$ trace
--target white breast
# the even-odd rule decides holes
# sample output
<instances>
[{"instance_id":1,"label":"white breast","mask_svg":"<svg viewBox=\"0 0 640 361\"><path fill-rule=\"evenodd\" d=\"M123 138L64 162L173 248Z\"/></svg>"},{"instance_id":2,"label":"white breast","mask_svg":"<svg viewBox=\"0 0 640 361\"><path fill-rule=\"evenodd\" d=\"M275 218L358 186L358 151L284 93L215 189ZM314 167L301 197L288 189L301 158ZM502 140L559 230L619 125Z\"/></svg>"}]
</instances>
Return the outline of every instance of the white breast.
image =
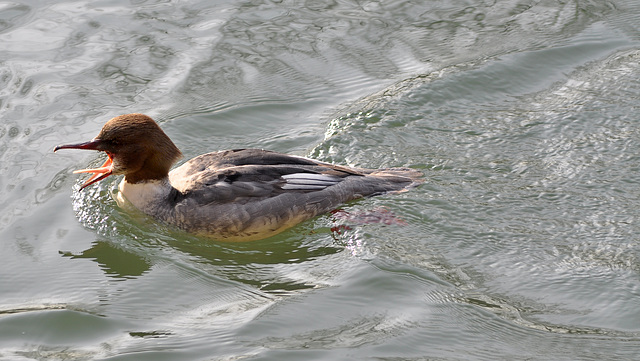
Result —
<instances>
[{"instance_id":1,"label":"white breast","mask_svg":"<svg viewBox=\"0 0 640 361\"><path fill-rule=\"evenodd\" d=\"M138 209L149 214L149 210L155 207L160 203L165 202L172 188L168 180L169 179L159 180L155 180L132 184L123 179L119 185L119 192L117 196L117 200L119 204L125 204L127 201Z\"/></svg>"}]
</instances>

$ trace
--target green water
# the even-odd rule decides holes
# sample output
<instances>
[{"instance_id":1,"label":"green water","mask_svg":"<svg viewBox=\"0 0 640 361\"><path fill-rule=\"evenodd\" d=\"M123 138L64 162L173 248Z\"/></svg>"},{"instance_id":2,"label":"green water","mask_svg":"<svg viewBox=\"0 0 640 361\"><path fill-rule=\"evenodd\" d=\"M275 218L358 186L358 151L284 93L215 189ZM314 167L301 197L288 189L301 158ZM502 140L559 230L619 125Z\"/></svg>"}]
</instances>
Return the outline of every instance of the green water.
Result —
<instances>
[{"instance_id":1,"label":"green water","mask_svg":"<svg viewBox=\"0 0 640 361\"><path fill-rule=\"evenodd\" d=\"M640 124L636 111L640 105L640 7L632 1L444 1L440 2L270 1L129 2L121 1L3 3L0 7L0 360L633 360L640 358L640 231L638 227ZM141 111L155 118L187 157L226 148L258 147L360 167L408 166L424 171L427 182L411 192L368 199L346 205L342 210L354 215L386 215L395 221L362 223L334 214L318 217L271 239L241 244L216 243L184 234L135 212L119 209L113 198L119 178L112 178L79 192L83 179L70 171L102 163L102 156L89 152L52 152L54 145L90 140L111 116Z\"/></svg>"}]
</instances>

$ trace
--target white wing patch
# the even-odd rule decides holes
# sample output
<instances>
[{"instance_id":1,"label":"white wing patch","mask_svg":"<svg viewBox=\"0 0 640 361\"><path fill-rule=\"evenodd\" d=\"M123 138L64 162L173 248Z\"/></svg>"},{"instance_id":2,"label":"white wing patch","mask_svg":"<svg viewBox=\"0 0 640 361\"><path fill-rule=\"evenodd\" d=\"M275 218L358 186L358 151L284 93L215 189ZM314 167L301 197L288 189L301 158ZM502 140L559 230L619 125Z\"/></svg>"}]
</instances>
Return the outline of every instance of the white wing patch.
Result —
<instances>
[{"instance_id":1,"label":"white wing patch","mask_svg":"<svg viewBox=\"0 0 640 361\"><path fill-rule=\"evenodd\" d=\"M336 176L330 175L306 173L295 173L282 176L282 177L287 182L280 188L287 190L320 190L336 184L340 182L342 178Z\"/></svg>"}]
</instances>

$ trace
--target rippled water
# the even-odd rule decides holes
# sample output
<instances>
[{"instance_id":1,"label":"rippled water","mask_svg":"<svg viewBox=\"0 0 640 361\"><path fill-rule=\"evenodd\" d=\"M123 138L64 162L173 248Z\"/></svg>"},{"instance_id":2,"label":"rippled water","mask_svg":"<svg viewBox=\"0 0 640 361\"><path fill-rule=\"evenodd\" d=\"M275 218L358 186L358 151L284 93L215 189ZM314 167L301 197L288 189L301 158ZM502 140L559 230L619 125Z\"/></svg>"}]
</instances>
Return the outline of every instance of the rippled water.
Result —
<instances>
[{"instance_id":1,"label":"rippled water","mask_svg":"<svg viewBox=\"0 0 640 361\"><path fill-rule=\"evenodd\" d=\"M516 1L366 2L328 1L198 1L187 2L101 1L0 2L0 360L229 360L233 359L310 360L382 359L386 360L634 360L640 358L640 184L638 180L640 137L640 7L633 1ZM188 158L215 149L259 147L362 167L407 166L422 170L428 182L413 191L346 204L342 212L319 217L271 239L241 244L216 243L180 233L138 213L118 208L113 198L118 178L78 192L82 179L70 171L103 162L100 155L87 152L51 152L56 144L90 140L110 116L141 111L155 117ZM364 215L379 222L361 222L344 214Z\"/></svg>"}]
</instances>

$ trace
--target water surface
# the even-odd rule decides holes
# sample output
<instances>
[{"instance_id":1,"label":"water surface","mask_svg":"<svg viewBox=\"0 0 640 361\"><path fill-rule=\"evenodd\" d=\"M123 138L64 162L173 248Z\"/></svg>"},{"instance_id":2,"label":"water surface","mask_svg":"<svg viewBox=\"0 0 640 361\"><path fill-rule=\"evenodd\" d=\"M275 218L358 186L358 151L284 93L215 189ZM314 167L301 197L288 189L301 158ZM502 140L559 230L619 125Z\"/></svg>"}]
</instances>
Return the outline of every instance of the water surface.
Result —
<instances>
[{"instance_id":1,"label":"water surface","mask_svg":"<svg viewBox=\"0 0 640 361\"><path fill-rule=\"evenodd\" d=\"M326 1L167 2L139 1L54 1L0 3L0 360L341 360L345 359L416 360L636 360L640 355L640 290L639 167L640 7L632 1L459 1L414 3L405 1ZM70 171L100 164L103 156L90 152L52 152L54 145L90 140L111 116L140 111L153 116L188 158L222 148L259 147L360 167L408 166L424 171L427 183L409 192L348 203L339 213L318 217L271 239L241 244L216 243L184 234L135 212L120 209L113 199L119 179L109 179L79 192L83 179ZM368 216L383 222L357 222L346 214Z\"/></svg>"}]
</instances>

